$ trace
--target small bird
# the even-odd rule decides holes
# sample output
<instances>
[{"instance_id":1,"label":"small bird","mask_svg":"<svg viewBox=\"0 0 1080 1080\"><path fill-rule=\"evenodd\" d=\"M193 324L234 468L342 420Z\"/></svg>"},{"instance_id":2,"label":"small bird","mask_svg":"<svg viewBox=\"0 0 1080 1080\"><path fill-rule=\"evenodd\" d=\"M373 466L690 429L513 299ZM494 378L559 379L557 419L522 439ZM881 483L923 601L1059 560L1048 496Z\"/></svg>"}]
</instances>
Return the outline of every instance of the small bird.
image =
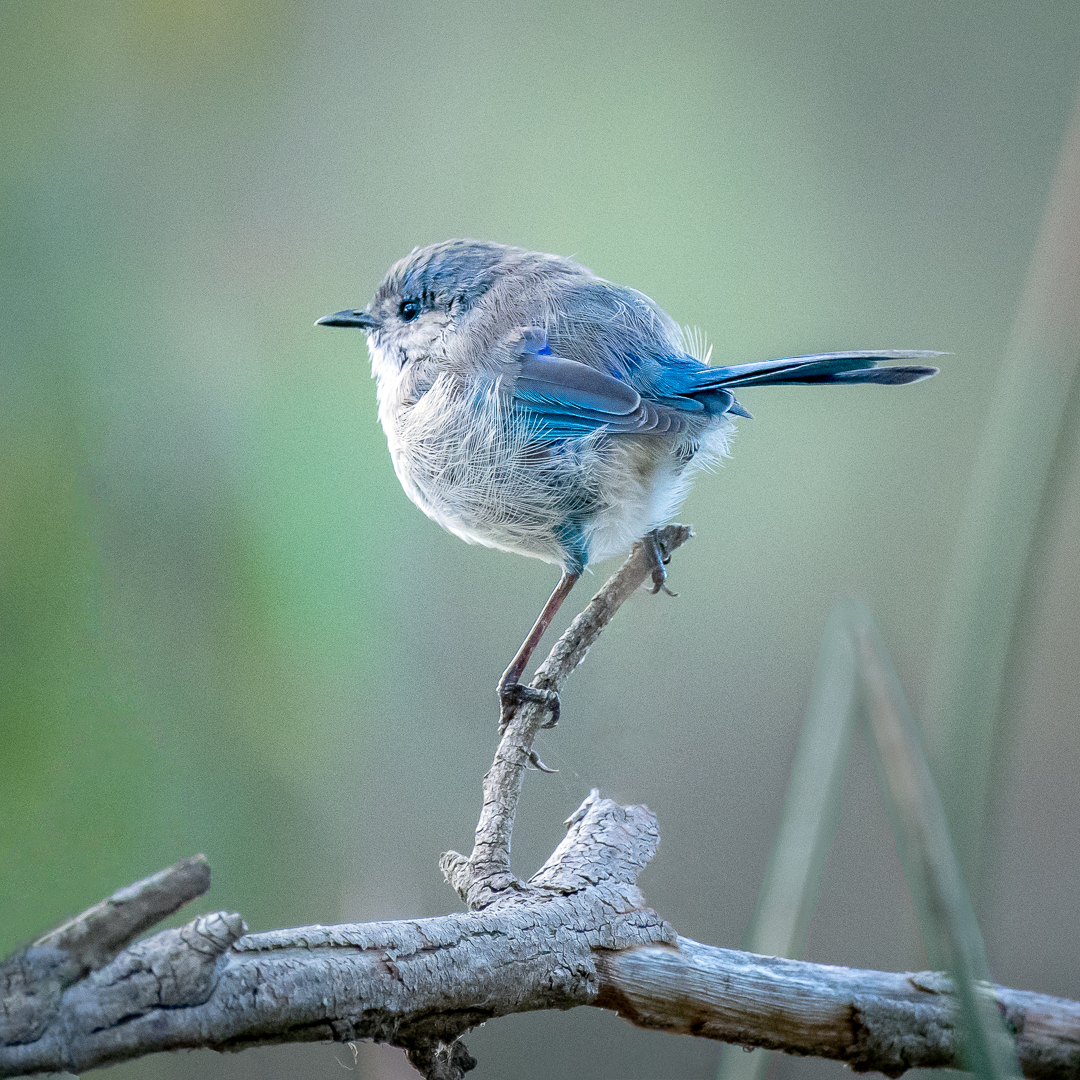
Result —
<instances>
[{"instance_id":1,"label":"small bird","mask_svg":"<svg viewBox=\"0 0 1080 1080\"><path fill-rule=\"evenodd\" d=\"M488 242L450 240L416 249L391 267L368 307L326 315L315 324L365 330L377 389L378 411L397 475L408 497L433 520L467 541L535 557L562 567L561 579L498 685L503 728L521 701L542 702L558 722L558 696L520 683L529 658L562 602L589 563L602 561L644 537L651 560L653 593L667 586L656 530L675 515L696 472L726 456L736 417L750 417L734 396L737 389L748 386L832 383L911 383L935 374L931 366L878 366L884 360L924 360L940 353L905 349L826 353L720 367L711 366L699 334L684 331L654 301L639 291L604 280L571 259Z\"/></svg>"}]
</instances>

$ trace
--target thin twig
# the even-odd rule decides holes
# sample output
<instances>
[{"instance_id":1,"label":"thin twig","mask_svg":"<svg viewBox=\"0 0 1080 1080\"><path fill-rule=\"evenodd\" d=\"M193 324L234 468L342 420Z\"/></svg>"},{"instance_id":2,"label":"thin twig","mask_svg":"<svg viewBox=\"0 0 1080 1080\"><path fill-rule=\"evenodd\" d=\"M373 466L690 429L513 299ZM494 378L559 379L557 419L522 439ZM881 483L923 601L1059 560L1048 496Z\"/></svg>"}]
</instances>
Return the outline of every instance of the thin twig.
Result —
<instances>
[{"instance_id":1,"label":"thin twig","mask_svg":"<svg viewBox=\"0 0 1080 1080\"><path fill-rule=\"evenodd\" d=\"M524 774L533 757L533 741L547 718L546 706L525 702L515 713L502 736L492 765L485 776L483 786L483 805L476 831L473 851L468 859L454 850L444 853L439 864L448 881L472 910L482 909L509 891L522 892L528 887L510 871L511 837ZM637 542L620 568L612 575L556 643L546 660L540 665L530 685L535 688L557 692L580 663L624 601L635 592L652 572L653 563L643 541ZM661 529L656 536L664 559L693 535L690 527L676 524Z\"/></svg>"}]
</instances>

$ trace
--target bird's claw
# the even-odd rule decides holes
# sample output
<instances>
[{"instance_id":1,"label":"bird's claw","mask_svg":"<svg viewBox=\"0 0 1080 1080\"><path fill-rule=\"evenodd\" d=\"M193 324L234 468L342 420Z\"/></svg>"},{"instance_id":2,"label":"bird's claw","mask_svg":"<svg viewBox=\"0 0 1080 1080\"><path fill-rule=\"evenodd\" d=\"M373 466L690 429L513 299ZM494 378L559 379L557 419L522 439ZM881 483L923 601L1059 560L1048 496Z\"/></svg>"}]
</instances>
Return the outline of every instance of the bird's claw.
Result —
<instances>
[{"instance_id":1,"label":"bird's claw","mask_svg":"<svg viewBox=\"0 0 1080 1080\"><path fill-rule=\"evenodd\" d=\"M666 584L666 572L661 564L654 567L651 574L652 584L651 593L655 595L662 591L669 596L676 597L678 594L670 589Z\"/></svg>"},{"instance_id":2,"label":"bird's claw","mask_svg":"<svg viewBox=\"0 0 1080 1080\"><path fill-rule=\"evenodd\" d=\"M498 690L501 702L501 711L499 727L500 736L504 734L519 705L528 702L547 707L551 714L550 718L541 725L542 728L551 728L557 725L560 717L560 697L555 691L536 688L517 682L498 686Z\"/></svg>"},{"instance_id":3,"label":"bird's claw","mask_svg":"<svg viewBox=\"0 0 1080 1080\"><path fill-rule=\"evenodd\" d=\"M670 562L671 555L664 551L659 541L657 529L647 533L644 539L646 554L651 566L652 594L656 595L662 590L668 595L674 597L678 595L666 585L666 564Z\"/></svg>"}]
</instances>

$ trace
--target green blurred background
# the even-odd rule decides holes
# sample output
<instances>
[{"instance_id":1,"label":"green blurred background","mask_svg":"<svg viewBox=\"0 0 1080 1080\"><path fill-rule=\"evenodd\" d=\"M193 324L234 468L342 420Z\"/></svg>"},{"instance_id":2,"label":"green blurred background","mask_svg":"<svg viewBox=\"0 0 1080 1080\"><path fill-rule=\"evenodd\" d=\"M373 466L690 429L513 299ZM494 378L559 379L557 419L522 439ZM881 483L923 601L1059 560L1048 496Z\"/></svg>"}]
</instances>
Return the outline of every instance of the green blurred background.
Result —
<instances>
[{"instance_id":1,"label":"green blurred background","mask_svg":"<svg viewBox=\"0 0 1080 1080\"><path fill-rule=\"evenodd\" d=\"M214 888L196 907L240 910L252 928L440 914L459 906L435 867L441 850L468 848L495 739L495 682L556 578L553 567L460 543L410 506L391 471L361 335L312 328L320 314L366 302L389 264L417 244L466 235L574 255L601 275L648 292L680 322L707 328L719 363L830 349L900 347L951 349L938 378L914 387L750 389L732 461L699 481L681 516L698 534L670 567L677 598L635 596L564 692L564 722L537 745L557 777L528 777L513 847L517 872L531 873L560 838L562 820L591 788L656 810L664 843L641 881L649 901L687 937L736 946L749 917L774 832L826 616L836 599L854 595L872 608L917 714L921 711L968 482L1080 77L1080 7L1073 2L652 4L362 4L347 0L0 0L0 955L119 887L197 850L210 856ZM972 885L995 980L1080 998L1080 436L1064 445L1010 674L1008 725L997 739L991 805L979 822L985 859ZM890 969L926 963L866 751L857 745L806 957ZM500 1019L468 1037L479 1077L711 1077L719 1046L634 1030L611 1014L582 1010ZM150 1058L115 1069L121 1078L362 1076L409 1076L399 1050L318 1045ZM839 1065L774 1056L770 1077L836 1074ZM949 734L927 730L933 761Z\"/></svg>"}]
</instances>

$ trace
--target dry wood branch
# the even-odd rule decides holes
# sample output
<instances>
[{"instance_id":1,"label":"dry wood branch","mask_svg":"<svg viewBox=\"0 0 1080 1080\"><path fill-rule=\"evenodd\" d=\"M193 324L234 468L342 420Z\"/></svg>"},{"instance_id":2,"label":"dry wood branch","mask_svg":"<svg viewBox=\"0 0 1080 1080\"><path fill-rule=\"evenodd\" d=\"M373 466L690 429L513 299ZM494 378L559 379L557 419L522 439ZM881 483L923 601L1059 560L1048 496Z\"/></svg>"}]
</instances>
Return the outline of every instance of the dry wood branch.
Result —
<instances>
[{"instance_id":1,"label":"dry wood branch","mask_svg":"<svg viewBox=\"0 0 1080 1080\"><path fill-rule=\"evenodd\" d=\"M205 893L209 889L210 869L204 855L182 859L170 867L122 889L0 963L0 1044L38 1039L57 1010L64 990L107 964L140 935L191 900Z\"/></svg>"},{"instance_id":2,"label":"dry wood branch","mask_svg":"<svg viewBox=\"0 0 1080 1080\"><path fill-rule=\"evenodd\" d=\"M567 836L537 873L524 883L510 872L510 840L522 779L544 711L527 704L511 719L484 783L484 804L471 857L447 853L442 869L472 910L431 919L248 933L240 915L217 912L131 945L136 936L209 886L209 868L201 857L184 861L110 897L0 965L0 1077L66 1070L80 1072L158 1051L182 1048L240 1049L254 1044L371 1038L404 1047L415 1067L430 1080L459 1080L475 1065L459 1036L478 1023L508 1013L588 1004L611 1009L644 1027L844 1060L859 1070L879 1070L894 1076L913 1066L959 1066L958 1001L948 980L937 974L899 975L813 965L709 947L684 939L647 906L635 880L654 854L659 838L655 817L642 806L621 807L593 792L567 822ZM1021 1067L1032 1080L1080 1080L1080 1003L987 986L1016 1034ZM537 672L532 685L557 691L619 607L651 571L642 547L638 547L571 625ZM691 535L684 526L671 526L658 537L665 557Z\"/></svg>"},{"instance_id":3,"label":"dry wood branch","mask_svg":"<svg viewBox=\"0 0 1080 1080\"><path fill-rule=\"evenodd\" d=\"M78 975L100 968L140 935L177 910L209 889L210 869L204 855L182 859L172 866L121 890L36 941L33 948L62 950L82 969Z\"/></svg>"},{"instance_id":4,"label":"dry wood branch","mask_svg":"<svg viewBox=\"0 0 1080 1080\"><path fill-rule=\"evenodd\" d=\"M28 979L1 984L3 1015L10 1020L0 1052L0 1077L64 1070L77 1072L159 1050L204 1046L231 1049L263 1042L374 1038L407 1048L414 1063L429 1076L461 1077L470 1059L455 1043L460 1033L490 1018L516 1011L569 1007L592 1002L599 992L592 951L676 941L674 930L645 906L634 879L657 849L656 818L643 807L621 807L592 793L570 820L566 838L528 884L526 896L511 892L484 910L424 920L304 929L245 935L240 916L216 913L134 945L54 998L42 998Z\"/></svg>"},{"instance_id":5,"label":"dry wood branch","mask_svg":"<svg viewBox=\"0 0 1080 1080\"><path fill-rule=\"evenodd\" d=\"M468 1027L505 1013L589 1004L612 1009L643 1027L839 1059L855 1068L897 1075L908 1067L959 1066L958 1004L947 979L935 973L895 974L824 966L713 948L682 938L645 906L632 878L656 849L656 820L642 807L621 808L593 794L572 818L566 839L530 882L528 896L511 893L482 910L423 920L304 928L246 935L239 916L215 913L128 947L111 962L67 987L55 1000L38 997L26 982L0 983L7 1030L0 1052L0 1077L61 1070L82 1071L160 1050L201 1047L225 1050L263 1043L371 1038L406 1047L414 1064L428 1077L459 1079L473 1062L457 1038ZM1033 1080L1076 1080L1080 1075L1080 1003L993 987L1000 1009L1016 1031L1021 1068Z\"/></svg>"},{"instance_id":6,"label":"dry wood branch","mask_svg":"<svg viewBox=\"0 0 1080 1080\"><path fill-rule=\"evenodd\" d=\"M876 1070L896 1077L909 1068L962 1068L959 1000L949 979L938 973L890 973L822 965L711 947L680 937L675 948L651 946L596 956L601 990L595 1004L612 1009L638 1026L798 1054L824 1057L846 1062L855 1071ZM1015 1034L1019 1061L1025 1077L1042 1080L1080 1077L1080 1002L986 985Z\"/></svg>"},{"instance_id":7,"label":"dry wood branch","mask_svg":"<svg viewBox=\"0 0 1080 1080\"><path fill-rule=\"evenodd\" d=\"M510 841L524 774L530 762L535 737L548 715L545 706L525 702L516 712L503 733L493 763L484 778L482 810L476 831L473 851L468 858L454 851L446 852L439 863L446 879L472 910L480 910L511 891L524 892L527 886L510 871ZM537 689L559 691L567 678L583 660L594 642L625 600L637 590L653 570L644 541L636 542L625 562L593 597L584 611L576 617L537 670L530 685ZM690 527L671 524L658 531L657 538L663 560L692 536Z\"/></svg>"}]
</instances>

